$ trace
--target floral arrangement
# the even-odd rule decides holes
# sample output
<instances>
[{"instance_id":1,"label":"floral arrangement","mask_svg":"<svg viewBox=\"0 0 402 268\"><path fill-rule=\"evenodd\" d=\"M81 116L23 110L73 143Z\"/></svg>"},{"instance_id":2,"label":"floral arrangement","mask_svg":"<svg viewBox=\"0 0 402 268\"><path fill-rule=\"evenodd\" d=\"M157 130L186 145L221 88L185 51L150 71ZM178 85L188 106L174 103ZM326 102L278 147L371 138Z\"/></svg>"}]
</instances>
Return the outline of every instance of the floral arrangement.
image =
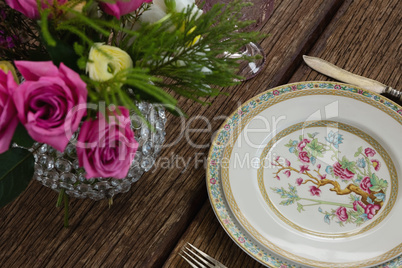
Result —
<instances>
[{"instance_id":1,"label":"floral arrangement","mask_svg":"<svg viewBox=\"0 0 402 268\"><path fill-rule=\"evenodd\" d=\"M237 60L222 55L239 51L243 45L261 38L261 34L240 31L249 25L252 21L241 21L241 9L245 4L238 0L229 5L215 5L207 13L190 0L6 0L6 4L0 2L0 163L0 207L11 201L25 189L32 177L34 166L33 154L43 142L62 152L76 135L76 149L80 167L85 169L86 178L108 177L125 178L138 146L130 122L130 114L134 113L145 121L137 104L143 101L162 105L166 110L177 115L183 114L177 104L177 99L182 96L206 105L206 97L220 94L220 87L233 85L242 77L236 76ZM60 191L59 202L64 194Z\"/></svg>"},{"instance_id":2,"label":"floral arrangement","mask_svg":"<svg viewBox=\"0 0 402 268\"><path fill-rule=\"evenodd\" d=\"M285 145L297 160L298 164L293 165L289 159L285 159L283 164L279 157L271 164L277 168L273 175L277 179L281 181L281 177L296 179L294 184L289 183L288 189L274 187L270 188L274 193L279 194L283 200L279 204L284 206L297 205L296 209L300 214L310 206L318 206L318 212L324 215L323 221L328 224L333 220L342 227L346 224L359 226L373 219L378 212L383 206L387 196L388 181L378 177L377 173L380 169L381 165L379 160L375 158L377 152L371 147L363 148L362 146L357 149L354 155L355 159L350 161L345 155L340 160L339 153L339 144L343 143L343 135L331 130L321 142L318 133L307 133L308 137L299 136L299 140L291 140ZM342 203L325 200L321 197L322 187L327 185L331 186L330 194L349 197L349 203ZM324 166L317 162L318 158L322 158L326 154L330 154L334 164ZM308 191L312 197L318 198L314 199L299 194L297 189L304 185L308 185ZM328 211L322 210L322 205L334 206Z\"/></svg>"}]
</instances>

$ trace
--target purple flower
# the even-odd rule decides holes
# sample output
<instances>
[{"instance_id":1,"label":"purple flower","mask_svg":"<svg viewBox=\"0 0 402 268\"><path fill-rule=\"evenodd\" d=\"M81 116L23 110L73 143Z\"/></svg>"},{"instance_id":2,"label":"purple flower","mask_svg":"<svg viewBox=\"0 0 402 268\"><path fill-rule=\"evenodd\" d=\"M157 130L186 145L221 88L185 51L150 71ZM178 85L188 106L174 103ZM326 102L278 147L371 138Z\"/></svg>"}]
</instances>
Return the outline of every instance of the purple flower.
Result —
<instances>
[{"instance_id":1,"label":"purple flower","mask_svg":"<svg viewBox=\"0 0 402 268\"><path fill-rule=\"evenodd\" d=\"M372 157L376 154L375 150L374 150L371 148L366 148L365 151L365 155L368 157Z\"/></svg>"},{"instance_id":2,"label":"purple flower","mask_svg":"<svg viewBox=\"0 0 402 268\"><path fill-rule=\"evenodd\" d=\"M311 194L311 195L316 196L320 196L321 190L315 186L310 186L310 190L309 190Z\"/></svg>"},{"instance_id":3,"label":"purple flower","mask_svg":"<svg viewBox=\"0 0 402 268\"><path fill-rule=\"evenodd\" d=\"M120 179L126 177L138 147L138 144L134 137L134 133L131 128L129 112L125 107L119 107L120 113L109 113L109 117L107 121L101 112L99 113L97 119L84 122L79 132L77 147L77 153L80 166L84 167L86 174L86 178L107 177L111 177Z\"/></svg>"},{"instance_id":4,"label":"purple flower","mask_svg":"<svg viewBox=\"0 0 402 268\"><path fill-rule=\"evenodd\" d=\"M299 167L301 168L300 169L299 173L303 173L309 171L310 171L308 165L303 165Z\"/></svg>"},{"instance_id":5,"label":"purple flower","mask_svg":"<svg viewBox=\"0 0 402 268\"><path fill-rule=\"evenodd\" d=\"M307 152L303 151L301 151L298 156L300 160L301 161L305 163L309 163L310 161L310 159Z\"/></svg>"},{"instance_id":6,"label":"purple flower","mask_svg":"<svg viewBox=\"0 0 402 268\"><path fill-rule=\"evenodd\" d=\"M49 144L58 150L63 152L73 134L78 128L82 118L86 113L87 90L86 85L81 79L79 75L61 63L59 69L51 61L45 62L16 61L15 64L26 80L14 92L13 97L18 114L18 118L25 127L32 138L36 141Z\"/></svg>"},{"instance_id":7,"label":"purple flower","mask_svg":"<svg viewBox=\"0 0 402 268\"><path fill-rule=\"evenodd\" d=\"M347 169L346 167L344 170L339 162L337 162L333 165L333 169L335 176L341 177L340 178L340 179L345 180L351 180L354 176L355 174Z\"/></svg>"},{"instance_id":8,"label":"purple flower","mask_svg":"<svg viewBox=\"0 0 402 268\"><path fill-rule=\"evenodd\" d=\"M371 219L375 216L377 212L381 207L378 205L368 204L365 209L365 213L367 214L367 218L370 219Z\"/></svg>"},{"instance_id":9,"label":"purple flower","mask_svg":"<svg viewBox=\"0 0 402 268\"><path fill-rule=\"evenodd\" d=\"M339 220L343 222L345 222L348 218L348 216L346 208L341 206L341 207L338 208L335 213Z\"/></svg>"},{"instance_id":10,"label":"purple flower","mask_svg":"<svg viewBox=\"0 0 402 268\"><path fill-rule=\"evenodd\" d=\"M35 0L6 0L6 3L12 8L20 12L29 18L34 19L39 19L40 15L38 9L37 1ZM42 7L43 9L48 8L50 8L54 5L53 0L43 0L45 1L39 1L42 3ZM54 0L54 1L60 5L65 3L68 1L66 0Z\"/></svg>"},{"instance_id":11,"label":"purple flower","mask_svg":"<svg viewBox=\"0 0 402 268\"><path fill-rule=\"evenodd\" d=\"M151 0L116 0L118 1L110 2L101 2L100 5L103 10L108 14L114 16L118 19L123 15L129 14L130 13L136 10L144 3L149 3L153 1Z\"/></svg>"},{"instance_id":12,"label":"purple flower","mask_svg":"<svg viewBox=\"0 0 402 268\"><path fill-rule=\"evenodd\" d=\"M379 171L379 170L381 166L380 162L378 160L374 159L372 160L371 161L373 166L375 170L375 171Z\"/></svg>"},{"instance_id":13,"label":"purple flower","mask_svg":"<svg viewBox=\"0 0 402 268\"><path fill-rule=\"evenodd\" d=\"M0 154L8 150L15 130L18 124L17 110L16 109L13 100L12 95L15 90L18 86L14 79L11 70L7 74L2 70L0 68Z\"/></svg>"},{"instance_id":14,"label":"purple flower","mask_svg":"<svg viewBox=\"0 0 402 268\"><path fill-rule=\"evenodd\" d=\"M309 142L310 144L310 140L306 139L304 139L298 143L297 148L299 151L302 151Z\"/></svg>"},{"instance_id":15,"label":"purple flower","mask_svg":"<svg viewBox=\"0 0 402 268\"><path fill-rule=\"evenodd\" d=\"M369 188L372 187L371 181L369 177L364 177L366 178L363 178L360 184L360 188L369 194L371 193L371 192Z\"/></svg>"}]
</instances>

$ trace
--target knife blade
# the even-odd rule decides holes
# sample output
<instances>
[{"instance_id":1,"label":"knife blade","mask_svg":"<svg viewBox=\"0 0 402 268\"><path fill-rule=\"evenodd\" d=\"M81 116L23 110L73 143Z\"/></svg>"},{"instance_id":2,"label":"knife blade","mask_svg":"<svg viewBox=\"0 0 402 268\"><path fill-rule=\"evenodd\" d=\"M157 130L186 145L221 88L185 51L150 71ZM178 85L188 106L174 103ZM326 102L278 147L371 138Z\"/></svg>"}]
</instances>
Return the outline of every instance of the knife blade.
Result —
<instances>
[{"instance_id":1,"label":"knife blade","mask_svg":"<svg viewBox=\"0 0 402 268\"><path fill-rule=\"evenodd\" d=\"M364 77L357 75L345 70L340 68L335 65L320 58L303 55L303 58L306 64L314 70L325 75L333 78L337 80L351 84L380 94L385 93L397 98L398 100L402 101L402 92L385 85L377 81Z\"/></svg>"}]
</instances>

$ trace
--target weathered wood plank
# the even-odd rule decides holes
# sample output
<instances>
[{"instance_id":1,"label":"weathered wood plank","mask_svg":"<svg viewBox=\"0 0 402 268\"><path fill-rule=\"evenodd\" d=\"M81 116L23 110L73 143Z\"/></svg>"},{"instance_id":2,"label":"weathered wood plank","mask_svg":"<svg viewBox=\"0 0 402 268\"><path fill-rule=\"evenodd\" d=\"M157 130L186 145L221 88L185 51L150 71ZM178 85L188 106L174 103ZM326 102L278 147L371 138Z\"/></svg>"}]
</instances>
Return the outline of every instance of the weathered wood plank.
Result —
<instances>
[{"instance_id":1,"label":"weathered wood plank","mask_svg":"<svg viewBox=\"0 0 402 268\"><path fill-rule=\"evenodd\" d=\"M181 119L170 117L166 132L168 133L167 143L171 143L181 136L183 129L208 127L205 118L210 122L210 130L206 132L190 132L186 140L186 134L175 144L163 150L160 159L179 158L178 165L153 169L134 185L129 193L117 197L112 208L109 210L107 201L95 202L88 200L71 200L71 228L66 230L62 228L62 210L53 208L58 195L34 181L19 199L0 210L0 267L19 267L98 266L158 267L162 265L172 249L204 203L207 198L205 186L205 173L202 163L207 154L212 134L222 122L224 116L230 114L238 104L263 91L288 79L295 67L295 61L318 37L326 24L331 20L331 16L343 1L339 0L285 0L277 2L273 16L262 30L272 35L261 42L268 55L268 63L261 74L252 80L226 90L232 94L228 97L222 96L211 100L212 106L201 106L185 100L179 101L184 110L190 117L181 129ZM189 145L189 139L195 144L206 145L202 148L195 148ZM215 221L215 230L220 229ZM227 245L233 245L226 240ZM180 159L184 159L184 165ZM241 257L247 262L247 258ZM198 115L198 119L193 118Z\"/></svg>"},{"instance_id":2,"label":"weathered wood plank","mask_svg":"<svg viewBox=\"0 0 402 268\"><path fill-rule=\"evenodd\" d=\"M355 73L366 76L397 88L402 89L401 69L402 65L402 25L401 20L402 2L397 0L377 1L367 1L361 0L357 1L347 0L339 10L312 49L308 51L309 55L321 57ZM170 255L164 267L186 267L184 261L177 255L181 248L186 242L190 242L217 259L229 267L264 267L240 250L236 245L226 234L216 219L208 201L203 208L197 216ZM332 80L313 71L302 63L289 80L289 82L316 80ZM298 62L302 60L300 58L294 61Z\"/></svg>"}]
</instances>

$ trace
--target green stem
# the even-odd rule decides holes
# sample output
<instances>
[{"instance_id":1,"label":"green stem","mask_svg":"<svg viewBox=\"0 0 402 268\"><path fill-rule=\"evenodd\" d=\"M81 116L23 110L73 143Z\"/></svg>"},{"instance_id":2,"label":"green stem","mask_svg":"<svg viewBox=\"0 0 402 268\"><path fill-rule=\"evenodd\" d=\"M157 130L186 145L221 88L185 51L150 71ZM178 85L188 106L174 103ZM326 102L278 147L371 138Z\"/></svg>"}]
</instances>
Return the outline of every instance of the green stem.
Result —
<instances>
[{"instance_id":1,"label":"green stem","mask_svg":"<svg viewBox=\"0 0 402 268\"><path fill-rule=\"evenodd\" d=\"M361 154L364 158L366 162L368 173L368 174L372 174L371 170L371 166L372 164L370 160L367 156L362 153Z\"/></svg>"},{"instance_id":2,"label":"green stem","mask_svg":"<svg viewBox=\"0 0 402 268\"><path fill-rule=\"evenodd\" d=\"M67 228L69 227L69 197L66 193L62 194L64 195L64 227Z\"/></svg>"},{"instance_id":3,"label":"green stem","mask_svg":"<svg viewBox=\"0 0 402 268\"><path fill-rule=\"evenodd\" d=\"M341 206L349 208L353 208L353 205L349 204L345 204L333 202L327 201L318 200L306 198L300 198L303 200L314 202L318 203L316 204L310 204L313 205L323 204L328 205ZM303 205L306 206L308 205Z\"/></svg>"},{"instance_id":4,"label":"green stem","mask_svg":"<svg viewBox=\"0 0 402 268\"><path fill-rule=\"evenodd\" d=\"M366 172L364 169L363 171L357 166L355 166L355 168L361 175L366 176L367 176Z\"/></svg>"},{"instance_id":5,"label":"green stem","mask_svg":"<svg viewBox=\"0 0 402 268\"><path fill-rule=\"evenodd\" d=\"M63 200L64 192L65 194L65 189L61 189L59 193L56 205L56 207L60 207Z\"/></svg>"}]
</instances>

